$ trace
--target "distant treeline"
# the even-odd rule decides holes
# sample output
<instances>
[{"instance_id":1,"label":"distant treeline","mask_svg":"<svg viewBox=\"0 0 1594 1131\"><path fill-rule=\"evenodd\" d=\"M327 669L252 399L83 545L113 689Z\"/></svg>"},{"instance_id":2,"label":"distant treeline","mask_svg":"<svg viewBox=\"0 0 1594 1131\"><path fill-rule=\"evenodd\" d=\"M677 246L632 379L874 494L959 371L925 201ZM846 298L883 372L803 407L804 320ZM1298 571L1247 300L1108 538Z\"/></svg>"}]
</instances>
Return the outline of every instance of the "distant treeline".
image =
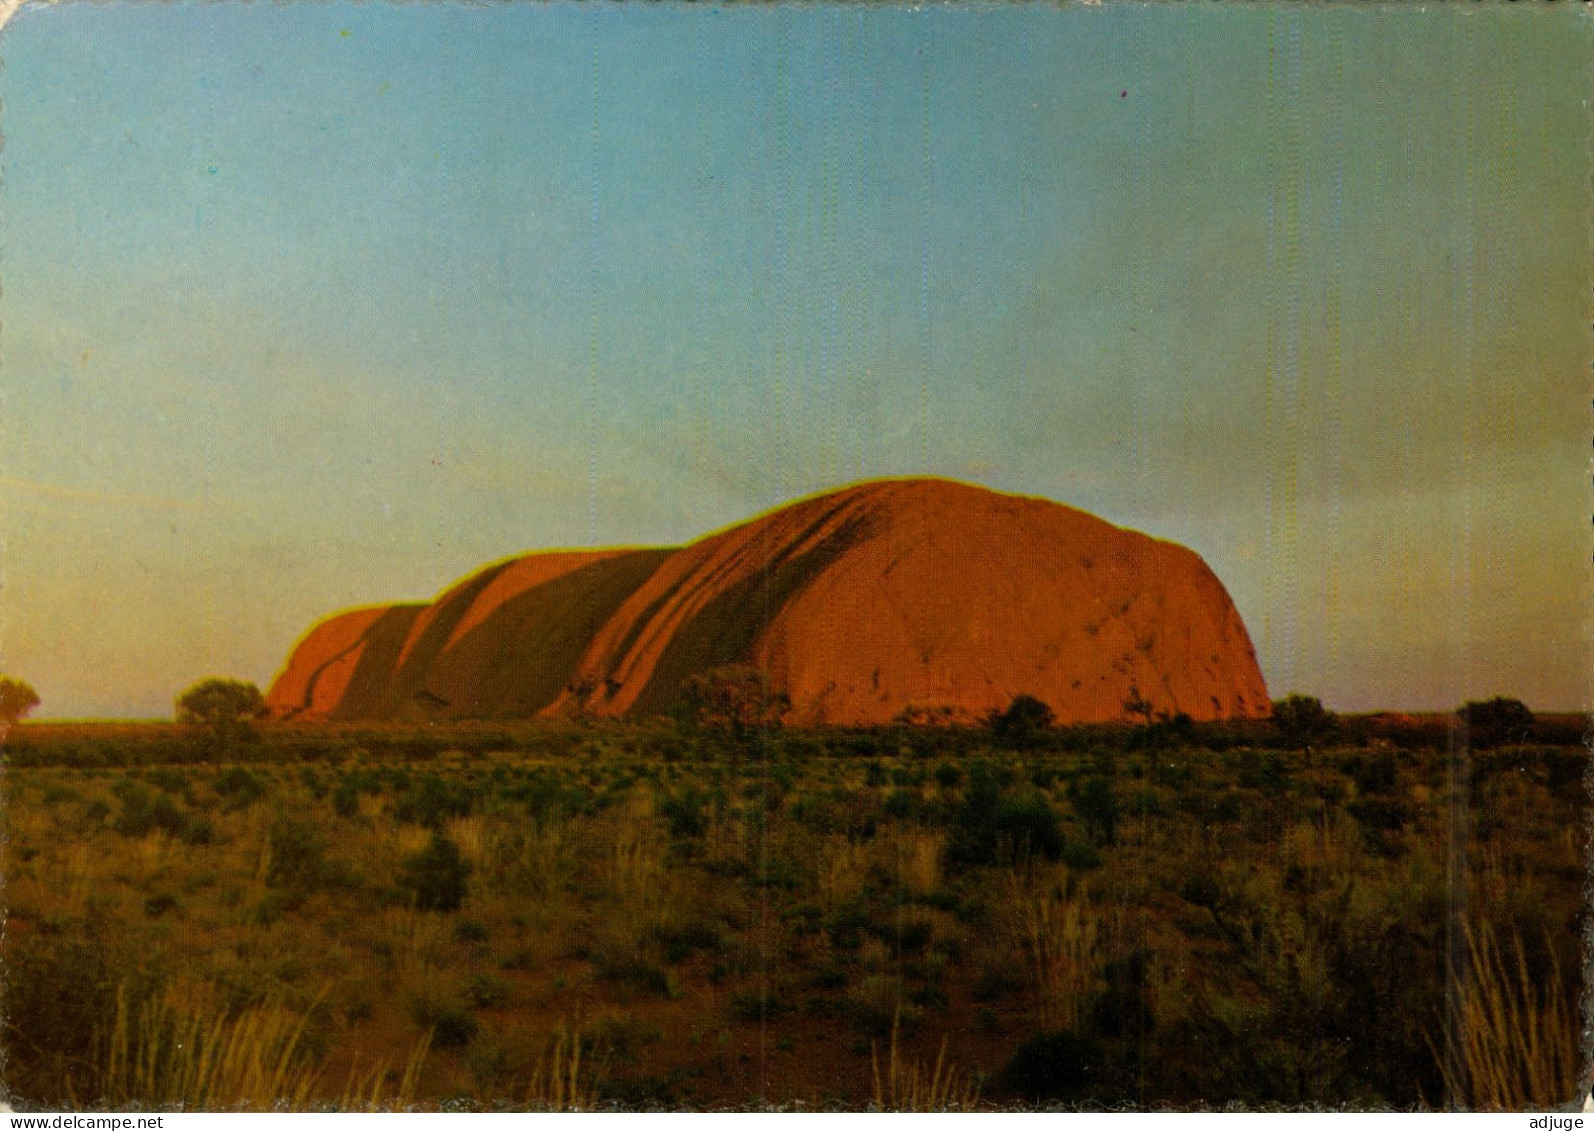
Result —
<instances>
[{"instance_id":1,"label":"distant treeline","mask_svg":"<svg viewBox=\"0 0 1594 1131\"><path fill-rule=\"evenodd\" d=\"M770 727L737 734L668 720L564 722L528 721L410 725L258 723L221 737L208 728L170 723L28 723L13 727L5 742L4 757L16 766L122 767L174 763L235 762L340 762L350 760L424 760L448 753L480 754L510 751L529 757L565 760L604 750L669 761L732 758L932 758L972 756L997 748L1033 753L1130 752L1154 748L1297 750L1307 757L1312 749L1390 747L1407 750L1489 750L1503 747L1584 745L1589 720L1577 714L1530 715L1514 727L1469 724L1464 710L1455 714L1330 715L1307 731L1269 718L1198 722L1182 717L1138 725L1125 722L1005 728L995 722L986 726Z\"/></svg>"}]
</instances>

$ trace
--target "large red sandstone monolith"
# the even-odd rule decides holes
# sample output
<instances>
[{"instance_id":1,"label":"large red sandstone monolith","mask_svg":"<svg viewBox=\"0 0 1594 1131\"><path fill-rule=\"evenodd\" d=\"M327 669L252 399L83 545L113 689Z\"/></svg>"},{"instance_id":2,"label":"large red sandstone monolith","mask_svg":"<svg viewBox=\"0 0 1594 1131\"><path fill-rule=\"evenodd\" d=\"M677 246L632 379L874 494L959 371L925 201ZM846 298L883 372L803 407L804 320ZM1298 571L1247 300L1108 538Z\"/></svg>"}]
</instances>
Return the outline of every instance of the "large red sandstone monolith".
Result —
<instances>
[{"instance_id":1,"label":"large red sandstone monolith","mask_svg":"<svg viewBox=\"0 0 1594 1131\"><path fill-rule=\"evenodd\" d=\"M792 699L790 721L801 724L876 724L911 714L972 722L1024 693L1044 700L1062 722L1122 720L1132 696L1158 710L1206 719L1267 714L1268 696L1246 629L1222 585L1197 554L1061 505L933 478L870 482L796 503L679 549L529 555L476 574L406 621L402 641L355 652L383 623L394 637L393 613L363 626L360 612L322 623L298 648L268 698L310 716L364 718L654 714L674 710L690 677L728 664L753 664ZM324 669L311 694L303 673Z\"/></svg>"}]
</instances>

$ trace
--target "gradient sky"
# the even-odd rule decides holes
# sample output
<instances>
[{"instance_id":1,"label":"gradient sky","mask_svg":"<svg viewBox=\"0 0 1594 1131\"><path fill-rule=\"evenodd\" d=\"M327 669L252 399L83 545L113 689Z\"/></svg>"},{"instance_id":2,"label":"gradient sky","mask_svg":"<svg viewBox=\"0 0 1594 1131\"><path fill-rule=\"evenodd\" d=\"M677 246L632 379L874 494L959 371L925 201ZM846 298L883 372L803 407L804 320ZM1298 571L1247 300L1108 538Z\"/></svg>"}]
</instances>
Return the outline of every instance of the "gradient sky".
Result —
<instances>
[{"instance_id":1,"label":"gradient sky","mask_svg":"<svg viewBox=\"0 0 1594 1131\"><path fill-rule=\"evenodd\" d=\"M0 37L4 146L0 207L0 667L39 689L41 717L169 716L173 693L209 673L267 682L310 622L339 606L426 598L484 562L529 548L679 542L797 496L865 477L933 473L1055 499L1195 548L1223 579L1251 630L1272 693L1313 692L1335 709L1450 709L1466 698L1508 693L1544 710L1589 704L1589 17L1582 7L1446 9L957 5L936 8L82 3L23 9Z\"/></svg>"}]
</instances>

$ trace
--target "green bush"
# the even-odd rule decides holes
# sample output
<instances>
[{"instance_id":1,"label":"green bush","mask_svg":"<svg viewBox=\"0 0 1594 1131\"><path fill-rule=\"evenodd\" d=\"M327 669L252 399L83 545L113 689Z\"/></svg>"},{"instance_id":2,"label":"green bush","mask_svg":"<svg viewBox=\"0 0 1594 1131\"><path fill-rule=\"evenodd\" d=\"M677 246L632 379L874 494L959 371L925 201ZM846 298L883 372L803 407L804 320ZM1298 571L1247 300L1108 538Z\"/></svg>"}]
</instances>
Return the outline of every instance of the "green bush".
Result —
<instances>
[{"instance_id":1,"label":"green bush","mask_svg":"<svg viewBox=\"0 0 1594 1131\"><path fill-rule=\"evenodd\" d=\"M1278 734L1287 745L1294 748L1307 746L1329 734L1335 726L1335 718L1316 697L1299 694L1292 694L1272 704L1272 722Z\"/></svg>"},{"instance_id":2,"label":"green bush","mask_svg":"<svg viewBox=\"0 0 1594 1131\"><path fill-rule=\"evenodd\" d=\"M1010 795L1004 785L1004 777L981 761L971 766L969 786L961 805L954 810L946 857L949 863L979 866L1012 863L1036 854L1055 861L1062 855L1065 841L1058 816L1044 796L1032 791L1019 797Z\"/></svg>"},{"instance_id":3,"label":"green bush","mask_svg":"<svg viewBox=\"0 0 1594 1131\"><path fill-rule=\"evenodd\" d=\"M470 976L466 981L463 988L463 997L474 1008L490 1008L503 1004L509 996L510 986L505 980L489 973L477 973Z\"/></svg>"},{"instance_id":4,"label":"green bush","mask_svg":"<svg viewBox=\"0 0 1594 1131\"><path fill-rule=\"evenodd\" d=\"M401 865L397 881L398 887L408 895L418 910L449 912L457 910L466 896L471 868L454 842L441 832L434 830L427 847L405 859Z\"/></svg>"},{"instance_id":5,"label":"green bush","mask_svg":"<svg viewBox=\"0 0 1594 1131\"><path fill-rule=\"evenodd\" d=\"M469 1045L480 1030L479 1024L466 1008L454 1003L442 1004L424 1002L417 1005L414 1010L414 1019L422 1028L432 1030L432 1045L438 1048L462 1048Z\"/></svg>"},{"instance_id":6,"label":"green bush","mask_svg":"<svg viewBox=\"0 0 1594 1131\"><path fill-rule=\"evenodd\" d=\"M706 795L695 789L688 789L680 793L668 795L659 803L658 812L665 819L672 837L679 838L698 837L703 835L707 827L705 811Z\"/></svg>"},{"instance_id":7,"label":"green bush","mask_svg":"<svg viewBox=\"0 0 1594 1131\"><path fill-rule=\"evenodd\" d=\"M476 792L469 782L427 773L414 782L395 799L394 814L399 821L417 824L435 829L440 828L448 819L466 816L474 809L477 801Z\"/></svg>"},{"instance_id":8,"label":"green bush","mask_svg":"<svg viewBox=\"0 0 1594 1131\"><path fill-rule=\"evenodd\" d=\"M1092 1097L1102 1073L1105 1055L1100 1041L1092 1040L1067 1030L1040 1033L1026 1040L1017 1050L998 1080L1000 1086L1021 1101L1031 1103L1080 1103Z\"/></svg>"},{"instance_id":9,"label":"green bush","mask_svg":"<svg viewBox=\"0 0 1594 1131\"><path fill-rule=\"evenodd\" d=\"M359 813L359 791L350 783L346 781L333 790L331 801L334 811L338 816L347 819L351 819Z\"/></svg>"},{"instance_id":10,"label":"green bush","mask_svg":"<svg viewBox=\"0 0 1594 1131\"><path fill-rule=\"evenodd\" d=\"M1005 710L993 713L990 722L993 739L998 746L1006 749L1023 750L1033 748L1055 721L1054 713L1049 705L1032 695L1018 695Z\"/></svg>"},{"instance_id":11,"label":"green bush","mask_svg":"<svg viewBox=\"0 0 1594 1131\"><path fill-rule=\"evenodd\" d=\"M1530 741L1534 726L1534 717L1530 709L1520 700L1498 697L1485 701L1468 701L1457 713L1464 725L1467 739L1472 746L1485 749L1507 744L1520 744Z\"/></svg>"},{"instance_id":12,"label":"green bush","mask_svg":"<svg viewBox=\"0 0 1594 1131\"><path fill-rule=\"evenodd\" d=\"M142 838L159 828L175 837L182 837L187 828L187 817L167 794L154 795L142 785L124 779L113 786L113 792L119 797L122 808L112 827L117 833L130 838Z\"/></svg>"},{"instance_id":13,"label":"green bush","mask_svg":"<svg viewBox=\"0 0 1594 1131\"><path fill-rule=\"evenodd\" d=\"M326 868L323 842L319 830L310 820L279 812L270 823L267 835L270 856L266 880L270 885L305 889L315 888L323 880Z\"/></svg>"},{"instance_id":14,"label":"green bush","mask_svg":"<svg viewBox=\"0 0 1594 1131\"><path fill-rule=\"evenodd\" d=\"M262 778L242 767L235 766L227 769L218 774L211 785L223 799L228 809L243 809L266 796L267 787Z\"/></svg>"},{"instance_id":15,"label":"green bush","mask_svg":"<svg viewBox=\"0 0 1594 1131\"><path fill-rule=\"evenodd\" d=\"M1098 845L1109 845L1115 842L1120 806L1111 780L1104 776L1091 776L1074 783L1070 790L1073 805L1092 842Z\"/></svg>"}]
</instances>

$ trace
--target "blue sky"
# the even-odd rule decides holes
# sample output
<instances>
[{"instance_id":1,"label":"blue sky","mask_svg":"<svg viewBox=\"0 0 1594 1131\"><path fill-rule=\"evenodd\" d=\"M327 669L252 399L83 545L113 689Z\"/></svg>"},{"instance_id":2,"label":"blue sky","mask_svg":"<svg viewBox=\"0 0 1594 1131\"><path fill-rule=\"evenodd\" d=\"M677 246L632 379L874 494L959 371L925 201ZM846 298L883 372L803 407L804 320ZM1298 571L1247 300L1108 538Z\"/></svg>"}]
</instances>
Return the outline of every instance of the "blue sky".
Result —
<instances>
[{"instance_id":1,"label":"blue sky","mask_svg":"<svg viewBox=\"0 0 1594 1131\"><path fill-rule=\"evenodd\" d=\"M338 606L427 597L481 562L537 547L680 542L790 498L873 475L939 474L1056 499L1195 548L1227 584L1252 632L1273 692L1312 691L1340 709L1452 707L1466 697L1511 693L1547 709L1587 703L1587 18L1571 8L1536 12L960 5L932 8L171 3L24 8L0 37L4 183L0 190L0 517L4 524L0 668L31 680L51 716L167 715L173 693L207 673L268 681L300 631Z\"/></svg>"}]
</instances>

